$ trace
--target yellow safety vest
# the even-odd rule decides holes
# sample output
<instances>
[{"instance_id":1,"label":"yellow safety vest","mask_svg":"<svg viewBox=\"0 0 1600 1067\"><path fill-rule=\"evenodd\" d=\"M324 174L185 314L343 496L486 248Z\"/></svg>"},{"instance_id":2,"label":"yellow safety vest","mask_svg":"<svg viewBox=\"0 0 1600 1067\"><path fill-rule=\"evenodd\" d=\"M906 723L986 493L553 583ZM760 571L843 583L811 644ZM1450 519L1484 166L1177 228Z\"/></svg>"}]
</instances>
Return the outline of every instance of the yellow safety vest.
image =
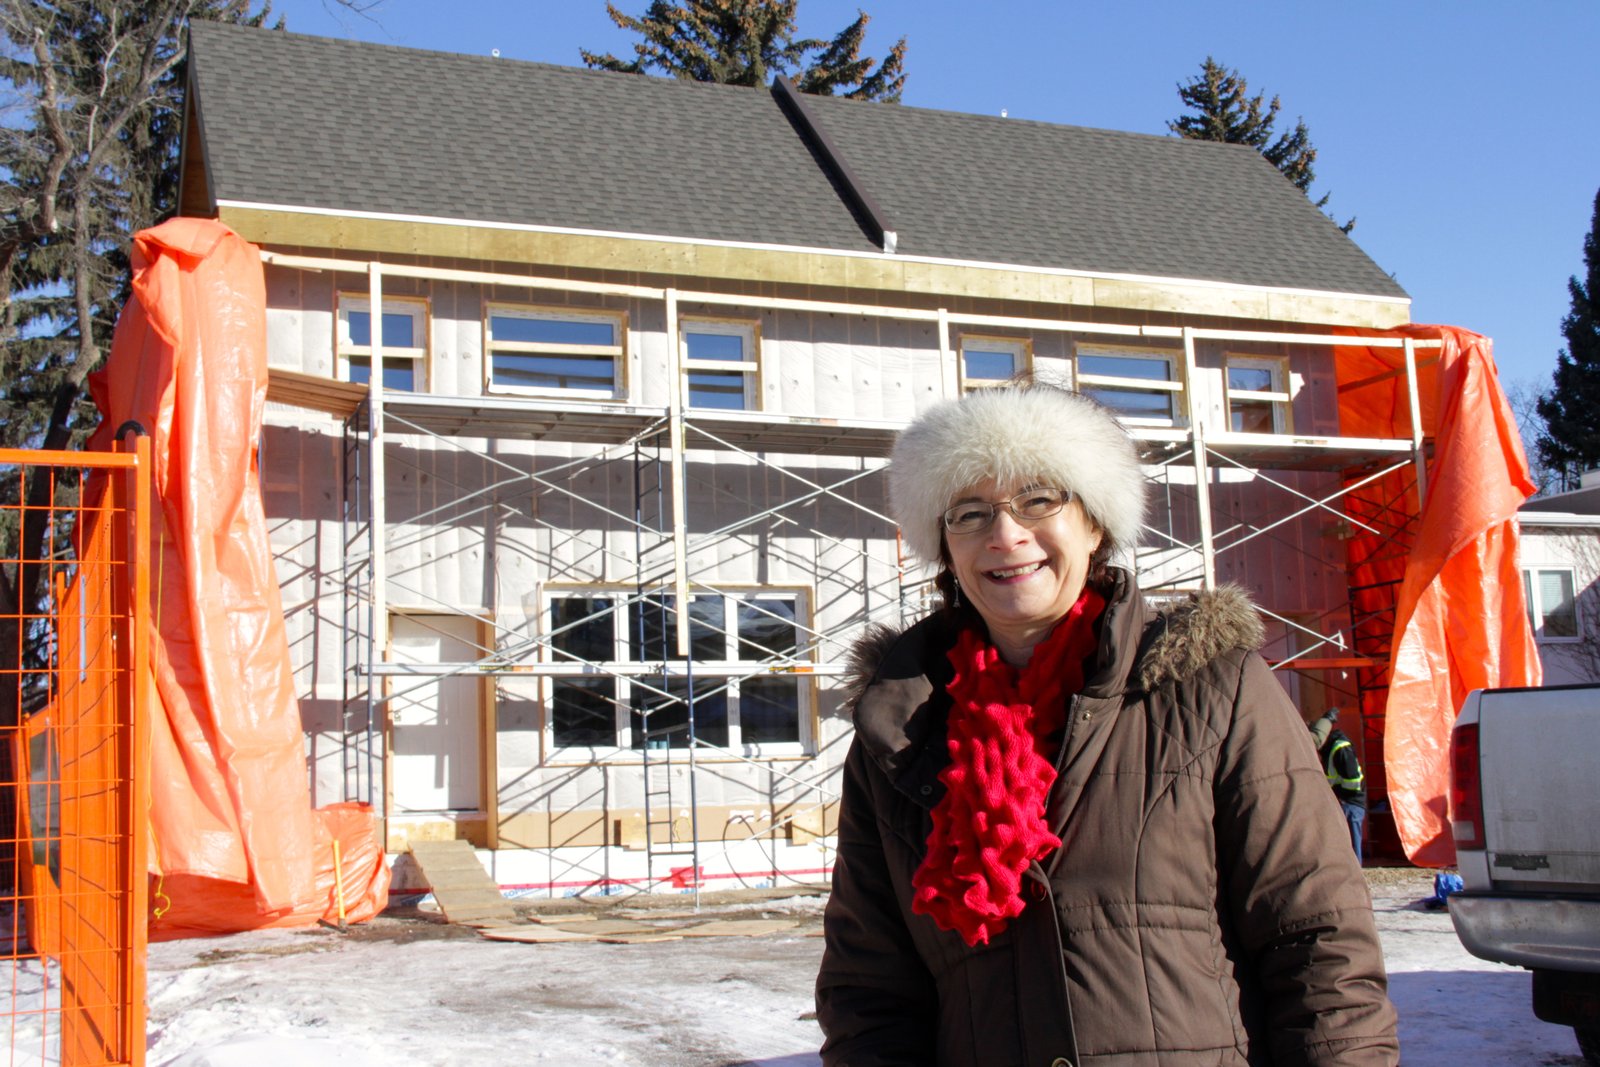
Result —
<instances>
[{"instance_id":1,"label":"yellow safety vest","mask_svg":"<svg viewBox=\"0 0 1600 1067\"><path fill-rule=\"evenodd\" d=\"M1361 769L1358 760L1356 777L1346 778L1342 776L1335 770L1334 761L1336 755L1341 749L1354 747L1348 738L1342 738L1333 745L1328 754L1325 770L1327 780L1331 786L1352 790L1360 789L1364 781L1364 773Z\"/></svg>"}]
</instances>

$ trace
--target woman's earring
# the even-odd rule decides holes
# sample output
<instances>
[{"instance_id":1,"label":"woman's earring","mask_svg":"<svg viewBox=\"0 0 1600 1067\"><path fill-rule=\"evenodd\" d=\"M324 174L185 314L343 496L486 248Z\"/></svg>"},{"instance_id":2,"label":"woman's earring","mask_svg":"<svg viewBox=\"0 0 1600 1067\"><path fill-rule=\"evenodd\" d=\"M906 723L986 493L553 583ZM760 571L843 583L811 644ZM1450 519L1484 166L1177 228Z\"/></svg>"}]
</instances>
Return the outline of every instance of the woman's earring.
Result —
<instances>
[{"instance_id":1,"label":"woman's earring","mask_svg":"<svg viewBox=\"0 0 1600 1067\"><path fill-rule=\"evenodd\" d=\"M960 589L958 580L953 580L954 597L953 606L958 609L961 605L961 600Z\"/></svg>"}]
</instances>

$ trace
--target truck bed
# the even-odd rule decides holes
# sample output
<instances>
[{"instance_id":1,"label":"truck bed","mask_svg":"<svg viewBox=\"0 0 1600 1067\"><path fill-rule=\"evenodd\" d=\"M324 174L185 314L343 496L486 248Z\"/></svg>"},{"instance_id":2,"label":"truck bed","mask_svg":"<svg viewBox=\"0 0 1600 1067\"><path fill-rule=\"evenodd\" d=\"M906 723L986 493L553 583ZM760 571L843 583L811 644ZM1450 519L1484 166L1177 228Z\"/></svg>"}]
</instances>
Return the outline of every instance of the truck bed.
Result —
<instances>
[{"instance_id":1,"label":"truck bed","mask_svg":"<svg viewBox=\"0 0 1600 1067\"><path fill-rule=\"evenodd\" d=\"M1483 690L1468 697L1460 722L1475 710L1479 725L1480 767L1485 849L1461 852L1458 861L1467 890L1573 894L1600 898L1600 686L1569 686L1538 689Z\"/></svg>"}]
</instances>

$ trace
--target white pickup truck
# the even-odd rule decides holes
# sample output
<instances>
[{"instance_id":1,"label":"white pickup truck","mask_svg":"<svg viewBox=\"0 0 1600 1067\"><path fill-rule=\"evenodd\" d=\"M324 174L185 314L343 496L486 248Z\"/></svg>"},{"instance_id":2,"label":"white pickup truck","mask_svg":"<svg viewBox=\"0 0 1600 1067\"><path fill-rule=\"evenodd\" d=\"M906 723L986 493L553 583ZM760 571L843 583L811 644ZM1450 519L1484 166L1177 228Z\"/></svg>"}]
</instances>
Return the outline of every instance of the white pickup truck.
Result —
<instances>
[{"instance_id":1,"label":"white pickup truck","mask_svg":"<svg viewBox=\"0 0 1600 1067\"><path fill-rule=\"evenodd\" d=\"M1463 890L1448 896L1450 914L1462 944L1475 956L1531 969L1533 1010L1541 1020L1573 1027L1586 1062L1600 1067L1600 685L1472 691L1465 700L1453 733L1450 814Z\"/></svg>"}]
</instances>

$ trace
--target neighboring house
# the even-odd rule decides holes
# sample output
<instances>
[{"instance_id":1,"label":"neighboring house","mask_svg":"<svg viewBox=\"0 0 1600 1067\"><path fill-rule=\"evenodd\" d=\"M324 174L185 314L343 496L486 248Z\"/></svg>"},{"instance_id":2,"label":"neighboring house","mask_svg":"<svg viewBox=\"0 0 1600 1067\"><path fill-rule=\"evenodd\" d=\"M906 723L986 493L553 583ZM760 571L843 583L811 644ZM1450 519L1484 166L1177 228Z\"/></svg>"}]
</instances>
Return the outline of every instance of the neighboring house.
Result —
<instances>
[{"instance_id":1,"label":"neighboring house","mask_svg":"<svg viewBox=\"0 0 1600 1067\"><path fill-rule=\"evenodd\" d=\"M1137 565L1158 597L1234 580L1266 608L1285 684L1307 714L1350 701L1351 623L1340 494L1345 472L1410 464L1415 442L1340 437L1331 334L1406 324L1410 300L1394 281L1252 149L1169 138L420 51L201 23L193 26L181 211L217 217L266 251L271 386L262 475L301 697L315 801L372 800L395 851L413 836L461 835L491 850L500 883L553 893L651 882L751 884L827 871L839 767L851 733L838 678L849 642L872 620L897 624L923 610L928 574L906 569L885 508L883 462L895 430L931 402L1033 370L1093 394L1117 410L1143 444L1153 485L1151 522Z\"/></svg>"},{"instance_id":2,"label":"neighboring house","mask_svg":"<svg viewBox=\"0 0 1600 1067\"><path fill-rule=\"evenodd\" d=\"M1579 489L1531 499L1518 512L1522 536L1519 559L1524 578L1524 590L1547 685L1600 683L1600 470L1585 473Z\"/></svg>"}]
</instances>

